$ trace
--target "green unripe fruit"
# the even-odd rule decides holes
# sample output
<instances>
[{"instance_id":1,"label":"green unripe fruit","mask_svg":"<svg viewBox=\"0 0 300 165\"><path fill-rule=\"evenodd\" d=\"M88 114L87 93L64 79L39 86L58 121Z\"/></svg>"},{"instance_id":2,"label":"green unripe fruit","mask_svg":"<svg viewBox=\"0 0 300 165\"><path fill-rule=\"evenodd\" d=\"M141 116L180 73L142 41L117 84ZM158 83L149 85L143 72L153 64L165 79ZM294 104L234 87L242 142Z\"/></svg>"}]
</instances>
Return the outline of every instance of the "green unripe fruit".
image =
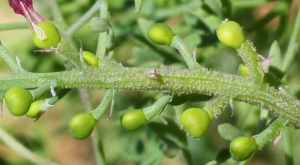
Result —
<instances>
[{"instance_id":1,"label":"green unripe fruit","mask_svg":"<svg viewBox=\"0 0 300 165\"><path fill-rule=\"evenodd\" d=\"M72 117L69 123L69 128L72 135L75 139L81 140L86 138L90 136L92 132L97 121L93 116L92 114L88 113L80 113Z\"/></svg>"},{"instance_id":2,"label":"green unripe fruit","mask_svg":"<svg viewBox=\"0 0 300 165\"><path fill-rule=\"evenodd\" d=\"M89 66L98 67L99 63L99 58L97 57L92 53L88 51L84 51L82 52L85 63L89 65Z\"/></svg>"},{"instance_id":3,"label":"green unripe fruit","mask_svg":"<svg viewBox=\"0 0 300 165\"><path fill-rule=\"evenodd\" d=\"M238 69L238 73L237 71L238 75L240 75L246 77L250 76L249 75L249 68L243 64L240 64Z\"/></svg>"},{"instance_id":4,"label":"green unripe fruit","mask_svg":"<svg viewBox=\"0 0 300 165\"><path fill-rule=\"evenodd\" d=\"M40 110L41 105L43 104L45 100L36 100L38 101L34 101L31 105L27 113L26 114L27 117L33 118L37 118L37 117L42 115L45 111Z\"/></svg>"},{"instance_id":5,"label":"green unripe fruit","mask_svg":"<svg viewBox=\"0 0 300 165\"><path fill-rule=\"evenodd\" d=\"M247 159L256 151L258 147L256 143L255 138L251 137L247 137L243 136L235 139L230 143L230 150L231 156L234 160L239 161L243 161Z\"/></svg>"},{"instance_id":6,"label":"green unripe fruit","mask_svg":"<svg viewBox=\"0 0 300 165\"><path fill-rule=\"evenodd\" d=\"M185 110L182 114L180 120L180 122L186 132L193 137L196 138L203 136L206 132L210 123L211 119L207 111L204 110L199 108L192 108Z\"/></svg>"},{"instance_id":7,"label":"green unripe fruit","mask_svg":"<svg viewBox=\"0 0 300 165\"><path fill-rule=\"evenodd\" d=\"M236 49L240 48L242 44L245 40L242 30L241 26L237 23L233 21L226 21L222 23L222 24L217 31L217 36L220 41L224 44L231 47Z\"/></svg>"},{"instance_id":8,"label":"green unripe fruit","mask_svg":"<svg viewBox=\"0 0 300 165\"><path fill-rule=\"evenodd\" d=\"M148 36L151 41L157 44L162 45L170 45L172 42L173 38L175 35L171 29L170 28L170 27L165 24L161 23L159 23L152 25L148 30Z\"/></svg>"},{"instance_id":9,"label":"green unripe fruit","mask_svg":"<svg viewBox=\"0 0 300 165\"><path fill-rule=\"evenodd\" d=\"M34 29L32 37L35 45L40 48L44 48L57 47L57 46L61 41L61 37L55 25L50 22L44 21L40 22L39 22L35 25L38 27L34 28Z\"/></svg>"},{"instance_id":10,"label":"green unripe fruit","mask_svg":"<svg viewBox=\"0 0 300 165\"><path fill-rule=\"evenodd\" d=\"M130 131L134 131L138 129L144 125L147 121L146 117L142 109L133 109L135 110L130 110L125 112L120 118L121 124L126 130Z\"/></svg>"},{"instance_id":11,"label":"green unripe fruit","mask_svg":"<svg viewBox=\"0 0 300 165\"><path fill-rule=\"evenodd\" d=\"M30 107L32 102L33 102L33 97L31 93L25 89L18 87L11 87L5 94L4 99L7 107L11 114L15 116L21 116L25 114L26 114Z\"/></svg>"}]
</instances>

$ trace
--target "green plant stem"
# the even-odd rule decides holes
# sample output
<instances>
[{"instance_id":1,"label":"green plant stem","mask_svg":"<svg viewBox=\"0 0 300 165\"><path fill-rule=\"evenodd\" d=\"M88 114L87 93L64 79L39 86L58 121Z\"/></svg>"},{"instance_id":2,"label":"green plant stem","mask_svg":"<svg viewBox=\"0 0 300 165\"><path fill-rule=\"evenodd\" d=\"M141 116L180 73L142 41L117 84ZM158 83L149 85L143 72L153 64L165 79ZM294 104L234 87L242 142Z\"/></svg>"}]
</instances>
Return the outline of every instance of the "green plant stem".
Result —
<instances>
[{"instance_id":1,"label":"green plant stem","mask_svg":"<svg viewBox=\"0 0 300 165\"><path fill-rule=\"evenodd\" d=\"M276 138L280 136L281 132L286 126L288 124L288 120L284 118L280 117L281 118L277 118L274 122L271 123L269 127L259 134L258 134L252 137L256 138L255 139L258 146L258 148L264 148L262 147L271 141L272 141Z\"/></svg>"},{"instance_id":2,"label":"green plant stem","mask_svg":"<svg viewBox=\"0 0 300 165\"><path fill-rule=\"evenodd\" d=\"M1 41L0 42L0 58L2 58L9 66L15 74L19 74L23 72L22 67L21 69L13 55L10 55L8 51Z\"/></svg>"},{"instance_id":3,"label":"green plant stem","mask_svg":"<svg viewBox=\"0 0 300 165\"><path fill-rule=\"evenodd\" d=\"M50 88L52 85L55 85L55 81L51 82L50 80L49 82L47 82L35 89L30 91L33 97L33 99L34 101L38 99L40 97L45 93L51 90L50 89ZM54 87L56 86L52 86Z\"/></svg>"},{"instance_id":4,"label":"green plant stem","mask_svg":"<svg viewBox=\"0 0 300 165\"><path fill-rule=\"evenodd\" d=\"M283 135L282 139L283 137L284 146L285 160L287 165L292 165L294 164L293 157L293 145L291 136L290 129L289 127L285 127L285 129L283 131Z\"/></svg>"},{"instance_id":5,"label":"green plant stem","mask_svg":"<svg viewBox=\"0 0 300 165\"><path fill-rule=\"evenodd\" d=\"M100 120L100 119L106 110L107 108L110 104L116 91L117 90L111 89L109 89L106 93L104 97L101 102L101 103L97 108L90 112L94 117L96 120Z\"/></svg>"},{"instance_id":6,"label":"green plant stem","mask_svg":"<svg viewBox=\"0 0 300 165\"><path fill-rule=\"evenodd\" d=\"M71 36L86 23L99 9L99 1L96 1L94 5L74 24L68 29L67 34Z\"/></svg>"},{"instance_id":7,"label":"green plant stem","mask_svg":"<svg viewBox=\"0 0 300 165\"><path fill-rule=\"evenodd\" d=\"M217 97L218 98L213 99L206 104L204 108L204 109L208 111L211 119L216 118L217 118L225 108L231 100L232 98L233 100L235 96L235 92L229 91L224 91L224 92Z\"/></svg>"},{"instance_id":8,"label":"green plant stem","mask_svg":"<svg viewBox=\"0 0 300 165\"><path fill-rule=\"evenodd\" d=\"M172 40L172 42L170 46L177 49L180 53L184 59L187 65L190 69L196 69L198 68L199 69L203 67L198 63L197 62L195 58L193 57L192 53L188 48L184 41L178 36L174 36Z\"/></svg>"},{"instance_id":9,"label":"green plant stem","mask_svg":"<svg viewBox=\"0 0 300 165\"><path fill-rule=\"evenodd\" d=\"M72 47L67 41L62 38L62 41L58 44L57 49L58 47L58 52L60 53L70 60L71 62L76 68L77 69L81 71L83 70L86 65L83 61L81 61L79 52Z\"/></svg>"},{"instance_id":10,"label":"green plant stem","mask_svg":"<svg viewBox=\"0 0 300 165\"><path fill-rule=\"evenodd\" d=\"M155 12L153 17L157 20L166 18L172 16L177 15L186 11L195 10L201 7L202 3L203 5L202 1L191 1L187 3L182 3L181 5L177 5L173 7L169 8L165 8L157 11Z\"/></svg>"},{"instance_id":11,"label":"green plant stem","mask_svg":"<svg viewBox=\"0 0 300 165\"><path fill-rule=\"evenodd\" d=\"M172 95L165 95L158 100L152 105L148 107L144 108L143 109L144 114L146 115L146 119L149 121L150 120L157 114L163 110L170 101L172 99Z\"/></svg>"},{"instance_id":12,"label":"green plant stem","mask_svg":"<svg viewBox=\"0 0 300 165\"><path fill-rule=\"evenodd\" d=\"M108 32L101 32L100 34L99 32L98 44L96 54L96 56L100 58L100 59L104 57L106 54L107 45L106 47L107 39ZM98 0L100 8L100 18L107 20L109 15L108 12L108 7L107 0Z\"/></svg>"},{"instance_id":13,"label":"green plant stem","mask_svg":"<svg viewBox=\"0 0 300 165\"><path fill-rule=\"evenodd\" d=\"M250 42L250 41L245 40L240 48L237 49L237 51L239 55L242 59L245 64L249 69L249 72L250 76L255 82L260 83L263 81L264 75L263 67L262 66L259 58L255 48L254 47Z\"/></svg>"},{"instance_id":14,"label":"green plant stem","mask_svg":"<svg viewBox=\"0 0 300 165\"><path fill-rule=\"evenodd\" d=\"M7 145L11 148L17 153L28 160L34 164L45 165L57 165L57 164L38 155L32 152L25 147L21 144L9 134L4 130L0 127L0 139Z\"/></svg>"},{"instance_id":15,"label":"green plant stem","mask_svg":"<svg viewBox=\"0 0 300 165\"><path fill-rule=\"evenodd\" d=\"M67 25L61 12L60 11L59 7L57 3L57 1L47 1L47 3L48 3L51 10L53 16L54 22L57 22L55 23L61 27L62 28L58 28L60 29L63 28L61 29L66 29L67 27Z\"/></svg>"},{"instance_id":16,"label":"green plant stem","mask_svg":"<svg viewBox=\"0 0 300 165\"><path fill-rule=\"evenodd\" d=\"M0 27L0 31L12 30L19 29L29 29L29 24L26 22L19 22L15 23L11 23L1 24Z\"/></svg>"},{"instance_id":17,"label":"green plant stem","mask_svg":"<svg viewBox=\"0 0 300 165\"><path fill-rule=\"evenodd\" d=\"M285 55L283 60L282 67L281 69L286 72L290 67L293 61L299 46L297 42L295 41L297 40L300 29L300 8L299 6L297 16L295 22L295 23L291 37L289 41L289 44Z\"/></svg>"},{"instance_id":18,"label":"green plant stem","mask_svg":"<svg viewBox=\"0 0 300 165\"><path fill-rule=\"evenodd\" d=\"M290 120L292 125L298 129L300 126L300 104L298 100L285 93L270 87L265 84L255 84L251 79L212 71L206 69L182 70L175 70L157 69L158 79L149 78L146 74L152 71L151 69L131 68L90 68L84 72L75 70L62 72L50 73L33 73L0 78L0 91L4 91L12 87L17 86L25 88L36 88L48 81L56 79L57 85L56 87L71 88L83 87L97 89L118 89L122 91L157 91L169 93L187 93L194 93L219 94L229 90L235 91L235 100L243 101L260 107L270 111L273 115L282 116Z\"/></svg>"}]
</instances>

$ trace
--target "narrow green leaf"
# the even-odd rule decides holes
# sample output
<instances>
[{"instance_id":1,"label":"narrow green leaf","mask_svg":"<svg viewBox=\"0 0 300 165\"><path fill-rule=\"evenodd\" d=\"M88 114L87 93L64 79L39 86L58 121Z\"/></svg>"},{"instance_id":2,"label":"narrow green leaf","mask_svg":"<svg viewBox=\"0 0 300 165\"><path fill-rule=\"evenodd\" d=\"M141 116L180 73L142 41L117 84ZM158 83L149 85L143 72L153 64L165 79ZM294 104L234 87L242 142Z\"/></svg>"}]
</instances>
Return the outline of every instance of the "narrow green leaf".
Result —
<instances>
[{"instance_id":1,"label":"narrow green leaf","mask_svg":"<svg viewBox=\"0 0 300 165\"><path fill-rule=\"evenodd\" d=\"M218 131L221 136L225 139L230 141L240 136L243 136L243 134L239 129L232 125L228 123L225 123L218 126Z\"/></svg>"},{"instance_id":2,"label":"narrow green leaf","mask_svg":"<svg viewBox=\"0 0 300 165\"><path fill-rule=\"evenodd\" d=\"M140 11L142 6L143 0L135 0L135 12L137 15Z\"/></svg>"},{"instance_id":3,"label":"narrow green leaf","mask_svg":"<svg viewBox=\"0 0 300 165\"><path fill-rule=\"evenodd\" d=\"M110 28L108 23L105 19L97 17L93 17L95 18L92 18L89 24L89 27L91 30L99 33L108 31Z\"/></svg>"},{"instance_id":4,"label":"narrow green leaf","mask_svg":"<svg viewBox=\"0 0 300 165\"><path fill-rule=\"evenodd\" d=\"M271 46L268 57L272 57L272 66L277 67L275 68L279 68L283 65L282 64L281 49L280 48L277 41L274 41Z\"/></svg>"}]
</instances>

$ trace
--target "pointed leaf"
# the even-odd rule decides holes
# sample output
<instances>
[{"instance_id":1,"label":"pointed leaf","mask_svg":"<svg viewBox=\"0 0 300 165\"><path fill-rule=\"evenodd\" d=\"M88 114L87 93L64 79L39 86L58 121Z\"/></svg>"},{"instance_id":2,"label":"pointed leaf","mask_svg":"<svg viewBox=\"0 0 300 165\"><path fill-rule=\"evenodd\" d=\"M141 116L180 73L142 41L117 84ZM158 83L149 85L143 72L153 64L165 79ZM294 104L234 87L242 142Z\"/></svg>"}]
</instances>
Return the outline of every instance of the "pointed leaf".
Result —
<instances>
[{"instance_id":1,"label":"pointed leaf","mask_svg":"<svg viewBox=\"0 0 300 165\"><path fill-rule=\"evenodd\" d=\"M243 136L243 134L239 129L228 123L225 123L218 126L218 131L221 136L225 139L230 141L240 136Z\"/></svg>"},{"instance_id":2,"label":"pointed leaf","mask_svg":"<svg viewBox=\"0 0 300 165\"><path fill-rule=\"evenodd\" d=\"M269 55L267 56L272 57L272 66L276 67L277 68L281 68L282 64L281 51L279 46L277 42L278 41L274 41L271 46L269 53Z\"/></svg>"}]
</instances>

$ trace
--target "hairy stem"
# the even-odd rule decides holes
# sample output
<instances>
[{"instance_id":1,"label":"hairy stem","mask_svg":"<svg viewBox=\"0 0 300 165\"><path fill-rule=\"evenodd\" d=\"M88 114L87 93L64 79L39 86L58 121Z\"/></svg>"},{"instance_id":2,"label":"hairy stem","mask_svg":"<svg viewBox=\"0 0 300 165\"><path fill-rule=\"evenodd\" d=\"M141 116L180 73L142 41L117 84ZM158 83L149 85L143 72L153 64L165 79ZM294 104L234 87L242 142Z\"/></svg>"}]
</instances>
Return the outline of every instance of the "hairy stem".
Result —
<instances>
[{"instance_id":1,"label":"hairy stem","mask_svg":"<svg viewBox=\"0 0 300 165\"><path fill-rule=\"evenodd\" d=\"M33 73L0 78L0 91L4 91L12 87L17 86L25 88L36 88L45 83L52 80L56 80L57 84L57 87L72 88L83 87L97 89L118 89L121 91L158 91L168 93L177 93L181 94L186 93L202 93L210 95L213 94L219 94L229 90L234 91L235 99L259 106L268 110L275 116L281 116L287 118L295 128L300 128L300 102L284 92L275 89L265 84L255 83L251 79L238 76L221 73L204 69L186 70L177 70L157 69L158 77L157 79L153 79L146 77L147 73L151 72L151 69L129 68L90 68L84 72L74 70L70 71L51 73Z\"/></svg>"}]
</instances>

